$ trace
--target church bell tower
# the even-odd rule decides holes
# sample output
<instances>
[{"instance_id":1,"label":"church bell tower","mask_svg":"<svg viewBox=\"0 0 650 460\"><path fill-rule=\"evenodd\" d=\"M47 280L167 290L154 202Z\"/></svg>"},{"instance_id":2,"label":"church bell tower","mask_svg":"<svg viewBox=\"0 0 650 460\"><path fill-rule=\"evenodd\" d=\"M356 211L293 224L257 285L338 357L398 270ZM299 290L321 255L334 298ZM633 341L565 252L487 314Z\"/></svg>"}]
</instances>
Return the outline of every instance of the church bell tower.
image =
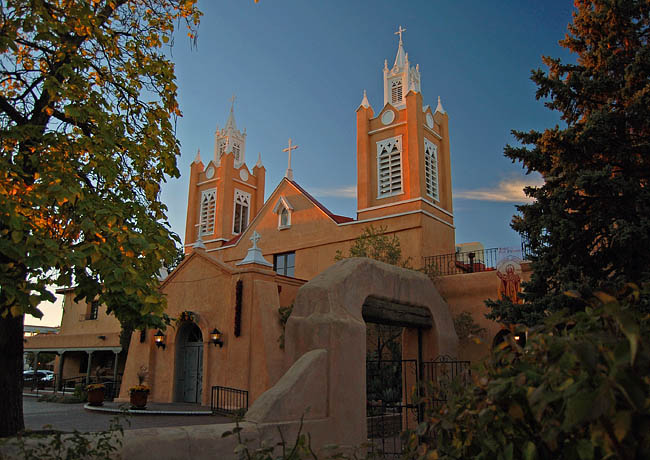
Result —
<instances>
[{"instance_id":1,"label":"church bell tower","mask_svg":"<svg viewBox=\"0 0 650 460\"><path fill-rule=\"evenodd\" d=\"M199 151L191 165L190 179L185 236L185 253L191 252L194 247L208 250L230 244L244 231L263 205L265 181L265 171L260 155L251 172L245 162L246 131L241 132L237 129L234 113L234 97L233 97L229 116L223 129L216 128L214 138L214 156L204 165Z\"/></svg>"},{"instance_id":2,"label":"church bell tower","mask_svg":"<svg viewBox=\"0 0 650 460\"><path fill-rule=\"evenodd\" d=\"M412 66L403 44L402 35L405 30L400 27L396 33L399 37L398 47L393 66L389 68L387 59L383 68L384 104L376 117L365 92L357 111L357 220L375 219L387 216L417 214L426 216L428 220L420 224L429 229L423 238L436 238L435 253L454 252L454 231L451 184L450 148L448 124L448 116L439 98L435 109L423 104L423 97L421 91L419 65Z\"/></svg>"}]
</instances>

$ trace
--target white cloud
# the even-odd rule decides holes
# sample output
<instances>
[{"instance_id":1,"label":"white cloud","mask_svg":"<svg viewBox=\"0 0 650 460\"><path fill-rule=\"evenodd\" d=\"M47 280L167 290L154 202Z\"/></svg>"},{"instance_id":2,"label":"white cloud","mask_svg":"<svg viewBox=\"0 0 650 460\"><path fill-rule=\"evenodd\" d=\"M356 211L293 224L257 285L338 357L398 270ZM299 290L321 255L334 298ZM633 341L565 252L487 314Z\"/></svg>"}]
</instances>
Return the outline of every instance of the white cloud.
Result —
<instances>
[{"instance_id":1,"label":"white cloud","mask_svg":"<svg viewBox=\"0 0 650 460\"><path fill-rule=\"evenodd\" d=\"M343 186L335 188L313 188L307 189L311 194L317 197L329 197L352 198L356 198L357 194L357 189L356 185L350 185L348 186Z\"/></svg>"},{"instance_id":2,"label":"white cloud","mask_svg":"<svg viewBox=\"0 0 650 460\"><path fill-rule=\"evenodd\" d=\"M527 186L540 186L544 181L540 178L529 178L525 179L514 179L501 181L496 187L490 188L484 188L473 190L460 190L454 191L454 198L473 200L501 202L506 202L519 203L530 202L534 201L523 193L523 188Z\"/></svg>"}]
</instances>

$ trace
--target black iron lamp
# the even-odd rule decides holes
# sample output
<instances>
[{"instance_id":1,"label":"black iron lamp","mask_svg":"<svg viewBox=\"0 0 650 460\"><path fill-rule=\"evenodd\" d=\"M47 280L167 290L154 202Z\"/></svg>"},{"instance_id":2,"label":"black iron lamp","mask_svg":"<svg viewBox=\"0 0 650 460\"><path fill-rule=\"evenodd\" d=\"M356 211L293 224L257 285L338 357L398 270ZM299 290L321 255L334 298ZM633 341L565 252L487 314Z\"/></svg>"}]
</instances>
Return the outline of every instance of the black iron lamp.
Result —
<instances>
[{"instance_id":1,"label":"black iron lamp","mask_svg":"<svg viewBox=\"0 0 650 460\"><path fill-rule=\"evenodd\" d=\"M221 338L221 333L216 327L210 334L210 340L215 346L219 345L219 347L223 347L223 342Z\"/></svg>"},{"instance_id":2,"label":"black iron lamp","mask_svg":"<svg viewBox=\"0 0 650 460\"><path fill-rule=\"evenodd\" d=\"M164 342L165 342L165 336L160 329L158 332L154 335L154 339L155 343L158 348L162 348L164 350L166 346Z\"/></svg>"}]
</instances>

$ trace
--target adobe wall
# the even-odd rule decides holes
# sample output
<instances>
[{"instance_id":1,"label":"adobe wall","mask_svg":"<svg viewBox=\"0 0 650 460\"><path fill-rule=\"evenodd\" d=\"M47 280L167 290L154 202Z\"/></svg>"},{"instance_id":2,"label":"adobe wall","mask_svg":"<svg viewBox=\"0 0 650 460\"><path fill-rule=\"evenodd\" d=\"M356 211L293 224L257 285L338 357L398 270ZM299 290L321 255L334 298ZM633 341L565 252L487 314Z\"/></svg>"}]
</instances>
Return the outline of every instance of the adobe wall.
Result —
<instances>
[{"instance_id":1,"label":"adobe wall","mask_svg":"<svg viewBox=\"0 0 650 460\"><path fill-rule=\"evenodd\" d=\"M203 343L203 371L201 404L210 405L211 386L225 386L249 391L249 404L280 378L284 368L283 352L278 341L282 333L278 312L279 307L290 305L303 281L277 275L272 271L256 265L243 269L237 269L227 266L201 251L189 257L163 285L162 291L167 297L167 314L174 320L165 332L165 349L158 349L153 340L156 330L147 331L145 341L140 343L140 331L133 332L120 397L121 402L129 399L128 389L138 383L137 374L141 366L148 367L149 374L146 383L151 387L150 400L158 402L175 402L175 384L177 335L182 323L178 320L182 312L190 311L194 314L194 321L201 331ZM235 336L236 284L240 279L243 283L240 336ZM215 327L222 332L223 347L210 343L210 333Z\"/></svg>"},{"instance_id":2,"label":"adobe wall","mask_svg":"<svg viewBox=\"0 0 650 460\"><path fill-rule=\"evenodd\" d=\"M366 324L362 315L362 305L369 295L407 305L426 307L433 318L433 328L422 330L422 344L426 354L443 354L456 355L458 343L449 308L428 278L423 274L368 259L353 258L340 261L304 285L299 291L286 330L286 363L291 366L274 387L263 394L248 411L246 420L262 426L281 423L295 423L303 417L317 449L328 443L360 446L367 439L365 366L366 350ZM417 355L417 330L408 328L404 332L404 355Z\"/></svg>"},{"instance_id":3,"label":"adobe wall","mask_svg":"<svg viewBox=\"0 0 650 460\"><path fill-rule=\"evenodd\" d=\"M481 343L477 344L471 340L467 343L460 346L459 351L459 359L477 362L488 355L495 335L501 330L503 326L486 318L485 315L490 312L484 301L488 299L497 300L500 281L495 270L483 272L442 276L435 278L434 283L436 287L449 306L453 316L456 316L464 311L471 313L474 320L478 325L487 330L481 337ZM522 281L529 281L531 273L531 263L522 263Z\"/></svg>"}]
</instances>

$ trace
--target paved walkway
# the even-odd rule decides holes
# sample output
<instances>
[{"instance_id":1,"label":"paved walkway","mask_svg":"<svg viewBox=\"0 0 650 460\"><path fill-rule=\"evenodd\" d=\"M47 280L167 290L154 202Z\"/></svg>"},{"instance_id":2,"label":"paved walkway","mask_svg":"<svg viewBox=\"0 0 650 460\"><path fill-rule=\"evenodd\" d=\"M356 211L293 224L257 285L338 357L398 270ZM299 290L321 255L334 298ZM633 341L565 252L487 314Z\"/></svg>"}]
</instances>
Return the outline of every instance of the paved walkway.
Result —
<instances>
[{"instance_id":1,"label":"paved walkway","mask_svg":"<svg viewBox=\"0 0 650 460\"><path fill-rule=\"evenodd\" d=\"M117 414L101 412L92 412L85 409L82 403L66 403L38 402L36 398L30 397L23 397L23 410L26 430L41 430L46 426L51 429L66 431L95 432L109 429L111 421ZM207 415L196 416L186 415L133 415L129 416L119 416L121 425L125 430L154 427L185 426L229 423L233 420L223 416ZM197 405L172 405L181 408L187 408L191 406L195 411L202 408ZM153 408L159 405L154 403L146 407ZM160 406L171 406L164 404Z\"/></svg>"}]
</instances>

